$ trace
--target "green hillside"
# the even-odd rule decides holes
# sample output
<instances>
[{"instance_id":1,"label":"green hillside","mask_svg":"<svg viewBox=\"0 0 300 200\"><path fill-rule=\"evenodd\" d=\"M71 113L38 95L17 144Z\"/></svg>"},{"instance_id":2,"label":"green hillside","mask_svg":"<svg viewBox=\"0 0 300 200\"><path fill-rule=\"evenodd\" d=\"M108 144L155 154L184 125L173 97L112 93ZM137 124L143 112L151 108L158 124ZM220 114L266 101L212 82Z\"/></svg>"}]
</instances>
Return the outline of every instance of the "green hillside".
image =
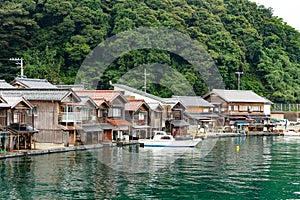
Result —
<instances>
[{"instance_id":1,"label":"green hillside","mask_svg":"<svg viewBox=\"0 0 300 200\"><path fill-rule=\"evenodd\" d=\"M0 6L0 79L12 80L19 71L16 65L7 59L13 57L23 57L25 61L25 76L35 78L45 78L54 83L73 84L77 71L85 58L93 48L106 39L118 33L140 27L163 27L175 30L187 35L196 40L207 50L215 62L222 76L226 89L237 89L237 77L235 72L240 71L244 73L241 79L241 89L250 89L257 93L266 97L275 102L300 102L300 33L273 15L271 10L246 0L33 0L2 0ZM128 52L114 62L101 80L98 87L106 90L109 86L108 80L116 81L130 69L149 63L160 63L174 68L184 75L189 81L198 95L202 95L207 92L206 86L203 82L201 76L197 74L188 62L179 56L166 51L154 49L145 49ZM172 95L169 89L153 84L148 86L149 92L165 97Z\"/></svg>"}]
</instances>

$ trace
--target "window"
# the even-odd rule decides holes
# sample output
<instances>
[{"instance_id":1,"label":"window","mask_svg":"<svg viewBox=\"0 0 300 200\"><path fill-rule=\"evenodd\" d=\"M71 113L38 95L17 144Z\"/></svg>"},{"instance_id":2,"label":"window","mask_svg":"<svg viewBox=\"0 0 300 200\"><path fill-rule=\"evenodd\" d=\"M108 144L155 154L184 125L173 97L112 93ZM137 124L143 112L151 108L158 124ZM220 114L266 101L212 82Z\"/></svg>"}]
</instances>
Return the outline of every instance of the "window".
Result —
<instances>
[{"instance_id":1,"label":"window","mask_svg":"<svg viewBox=\"0 0 300 200\"><path fill-rule=\"evenodd\" d=\"M37 116L38 110L36 106L34 106L33 109L30 109L29 112L30 117L32 115Z\"/></svg>"},{"instance_id":2,"label":"window","mask_svg":"<svg viewBox=\"0 0 300 200\"><path fill-rule=\"evenodd\" d=\"M160 112L155 112L155 116L156 120L158 118L160 118L161 114Z\"/></svg>"},{"instance_id":3,"label":"window","mask_svg":"<svg viewBox=\"0 0 300 200\"><path fill-rule=\"evenodd\" d=\"M109 110L109 117L121 117L122 116L121 113L121 108L112 108L110 109Z\"/></svg>"},{"instance_id":4,"label":"window","mask_svg":"<svg viewBox=\"0 0 300 200\"><path fill-rule=\"evenodd\" d=\"M232 105L234 106L230 106L229 109L232 111L238 111L238 106L236 105Z\"/></svg>"},{"instance_id":5,"label":"window","mask_svg":"<svg viewBox=\"0 0 300 200\"><path fill-rule=\"evenodd\" d=\"M62 106L62 112L73 112L73 106Z\"/></svg>"},{"instance_id":6,"label":"window","mask_svg":"<svg viewBox=\"0 0 300 200\"><path fill-rule=\"evenodd\" d=\"M252 111L261 111L260 108L260 106L252 106Z\"/></svg>"},{"instance_id":7,"label":"window","mask_svg":"<svg viewBox=\"0 0 300 200\"><path fill-rule=\"evenodd\" d=\"M202 112L208 112L210 111L206 108L202 110L204 111Z\"/></svg>"},{"instance_id":8,"label":"window","mask_svg":"<svg viewBox=\"0 0 300 200\"><path fill-rule=\"evenodd\" d=\"M145 118L145 113L141 112L139 114L139 120L144 120Z\"/></svg>"},{"instance_id":9,"label":"window","mask_svg":"<svg viewBox=\"0 0 300 200\"><path fill-rule=\"evenodd\" d=\"M98 117L107 117L107 109L99 109L98 112Z\"/></svg>"},{"instance_id":10,"label":"window","mask_svg":"<svg viewBox=\"0 0 300 200\"><path fill-rule=\"evenodd\" d=\"M20 123L20 113L14 113L13 116L14 117L13 122L16 123Z\"/></svg>"},{"instance_id":11,"label":"window","mask_svg":"<svg viewBox=\"0 0 300 200\"><path fill-rule=\"evenodd\" d=\"M90 114L90 110L88 109L82 109L81 112L82 116L82 120L89 120Z\"/></svg>"},{"instance_id":12,"label":"window","mask_svg":"<svg viewBox=\"0 0 300 200\"><path fill-rule=\"evenodd\" d=\"M240 111L248 111L248 106L241 106Z\"/></svg>"}]
</instances>

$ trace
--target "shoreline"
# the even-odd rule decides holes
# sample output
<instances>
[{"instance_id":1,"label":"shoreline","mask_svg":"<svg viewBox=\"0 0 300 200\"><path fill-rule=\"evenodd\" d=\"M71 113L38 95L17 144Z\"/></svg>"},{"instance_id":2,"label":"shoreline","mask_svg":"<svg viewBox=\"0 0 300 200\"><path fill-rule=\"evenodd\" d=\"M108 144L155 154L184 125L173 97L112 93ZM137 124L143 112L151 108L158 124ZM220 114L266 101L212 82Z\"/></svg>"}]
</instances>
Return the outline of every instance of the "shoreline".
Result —
<instances>
[{"instance_id":1,"label":"shoreline","mask_svg":"<svg viewBox=\"0 0 300 200\"><path fill-rule=\"evenodd\" d=\"M216 132L208 132L210 133L206 133L206 138L211 138L228 137L243 137L260 136L284 136L284 134L279 132L251 132L244 135L245 134L238 133L228 132L230 133Z\"/></svg>"},{"instance_id":2,"label":"shoreline","mask_svg":"<svg viewBox=\"0 0 300 200\"><path fill-rule=\"evenodd\" d=\"M0 160L9 158L22 157L41 155L56 153L61 153L73 151L80 151L94 149L99 149L105 147L113 147L117 146L117 147L134 144L138 144L136 142L124 141L126 142L122 141L121 142L117 142L98 144L88 145L72 146L68 147L48 148L35 150L8 152L0 154ZM212 138L216 138L235 137L242 137L261 136L284 136L284 134L283 133L273 132L265 132L249 133L245 135L238 133L228 133L213 132L209 133L206 133L206 137L202 139Z\"/></svg>"},{"instance_id":3,"label":"shoreline","mask_svg":"<svg viewBox=\"0 0 300 200\"><path fill-rule=\"evenodd\" d=\"M20 151L8 152L0 154L0 160L10 158L21 157L32 156L48 154L57 153L61 153L75 151L80 151L94 149L99 149L108 146L108 147L112 147L115 146L115 143L106 143L104 144L85 145L75 146L65 147L53 148L49 148L33 150L24 151Z\"/></svg>"}]
</instances>

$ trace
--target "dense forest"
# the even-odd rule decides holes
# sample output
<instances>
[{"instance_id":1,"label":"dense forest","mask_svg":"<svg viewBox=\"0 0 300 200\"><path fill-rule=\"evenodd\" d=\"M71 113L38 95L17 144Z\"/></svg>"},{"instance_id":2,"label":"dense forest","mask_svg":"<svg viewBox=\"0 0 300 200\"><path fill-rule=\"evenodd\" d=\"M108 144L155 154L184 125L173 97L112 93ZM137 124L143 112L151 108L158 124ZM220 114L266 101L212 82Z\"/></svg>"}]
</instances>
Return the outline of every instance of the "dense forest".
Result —
<instances>
[{"instance_id":1,"label":"dense forest","mask_svg":"<svg viewBox=\"0 0 300 200\"><path fill-rule=\"evenodd\" d=\"M0 9L0 79L11 81L19 72L18 66L8 59L14 57L20 57L24 58L26 76L32 78L44 78L55 84L70 84L74 83L77 71L85 58L95 47L106 39L121 32L141 27L163 27L175 30L187 35L198 42L210 55L218 68L227 89L237 89L237 76L235 72L242 71L241 82L241 89L251 90L270 99L272 102L300 103L300 33L288 25L281 19L273 15L272 9L257 5L247 0L1 0ZM185 76L199 96L209 92L200 75L195 72L189 63L179 56L167 51L152 49L142 49L126 53L113 62L99 83L98 88L109 89L109 80L116 81L130 69L149 63L159 63L170 66ZM147 87L148 92L165 97L171 96L172 92L166 88L150 83Z\"/></svg>"}]
</instances>

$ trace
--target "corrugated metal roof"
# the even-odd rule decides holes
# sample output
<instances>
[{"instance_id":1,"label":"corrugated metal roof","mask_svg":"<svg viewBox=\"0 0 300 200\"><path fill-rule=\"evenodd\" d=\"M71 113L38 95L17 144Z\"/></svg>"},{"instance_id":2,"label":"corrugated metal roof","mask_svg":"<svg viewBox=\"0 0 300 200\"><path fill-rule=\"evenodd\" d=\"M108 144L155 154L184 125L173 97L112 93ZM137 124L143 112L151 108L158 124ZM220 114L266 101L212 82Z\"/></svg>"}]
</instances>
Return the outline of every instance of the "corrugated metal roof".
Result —
<instances>
[{"instance_id":1,"label":"corrugated metal roof","mask_svg":"<svg viewBox=\"0 0 300 200\"><path fill-rule=\"evenodd\" d=\"M11 83L11 85L20 85L26 88L57 88L56 86L50 83L45 79L38 79L24 78L16 77Z\"/></svg>"},{"instance_id":2,"label":"corrugated metal roof","mask_svg":"<svg viewBox=\"0 0 300 200\"><path fill-rule=\"evenodd\" d=\"M99 124L94 124L90 125L82 125L82 128L84 132L94 132L103 131L103 130Z\"/></svg>"},{"instance_id":3,"label":"corrugated metal roof","mask_svg":"<svg viewBox=\"0 0 300 200\"><path fill-rule=\"evenodd\" d=\"M129 122L125 120L118 120L108 119L107 121L111 124L115 126L130 126L133 125Z\"/></svg>"},{"instance_id":4,"label":"corrugated metal roof","mask_svg":"<svg viewBox=\"0 0 300 200\"><path fill-rule=\"evenodd\" d=\"M252 91L250 90L229 90L213 89L211 93L210 94L216 93L214 94L216 94L223 99L228 102L243 102L260 103L270 103L270 101L258 95Z\"/></svg>"},{"instance_id":5,"label":"corrugated metal roof","mask_svg":"<svg viewBox=\"0 0 300 200\"><path fill-rule=\"evenodd\" d=\"M8 83L4 80L0 80L0 88L13 88L13 86Z\"/></svg>"},{"instance_id":6,"label":"corrugated metal roof","mask_svg":"<svg viewBox=\"0 0 300 200\"><path fill-rule=\"evenodd\" d=\"M102 129L107 130L116 128L114 126L108 123L99 123L99 125L100 125Z\"/></svg>"},{"instance_id":7,"label":"corrugated metal roof","mask_svg":"<svg viewBox=\"0 0 300 200\"><path fill-rule=\"evenodd\" d=\"M214 107L213 105L205 100L201 97L199 96L173 96L173 98L175 98L179 100L185 107Z\"/></svg>"}]
</instances>

